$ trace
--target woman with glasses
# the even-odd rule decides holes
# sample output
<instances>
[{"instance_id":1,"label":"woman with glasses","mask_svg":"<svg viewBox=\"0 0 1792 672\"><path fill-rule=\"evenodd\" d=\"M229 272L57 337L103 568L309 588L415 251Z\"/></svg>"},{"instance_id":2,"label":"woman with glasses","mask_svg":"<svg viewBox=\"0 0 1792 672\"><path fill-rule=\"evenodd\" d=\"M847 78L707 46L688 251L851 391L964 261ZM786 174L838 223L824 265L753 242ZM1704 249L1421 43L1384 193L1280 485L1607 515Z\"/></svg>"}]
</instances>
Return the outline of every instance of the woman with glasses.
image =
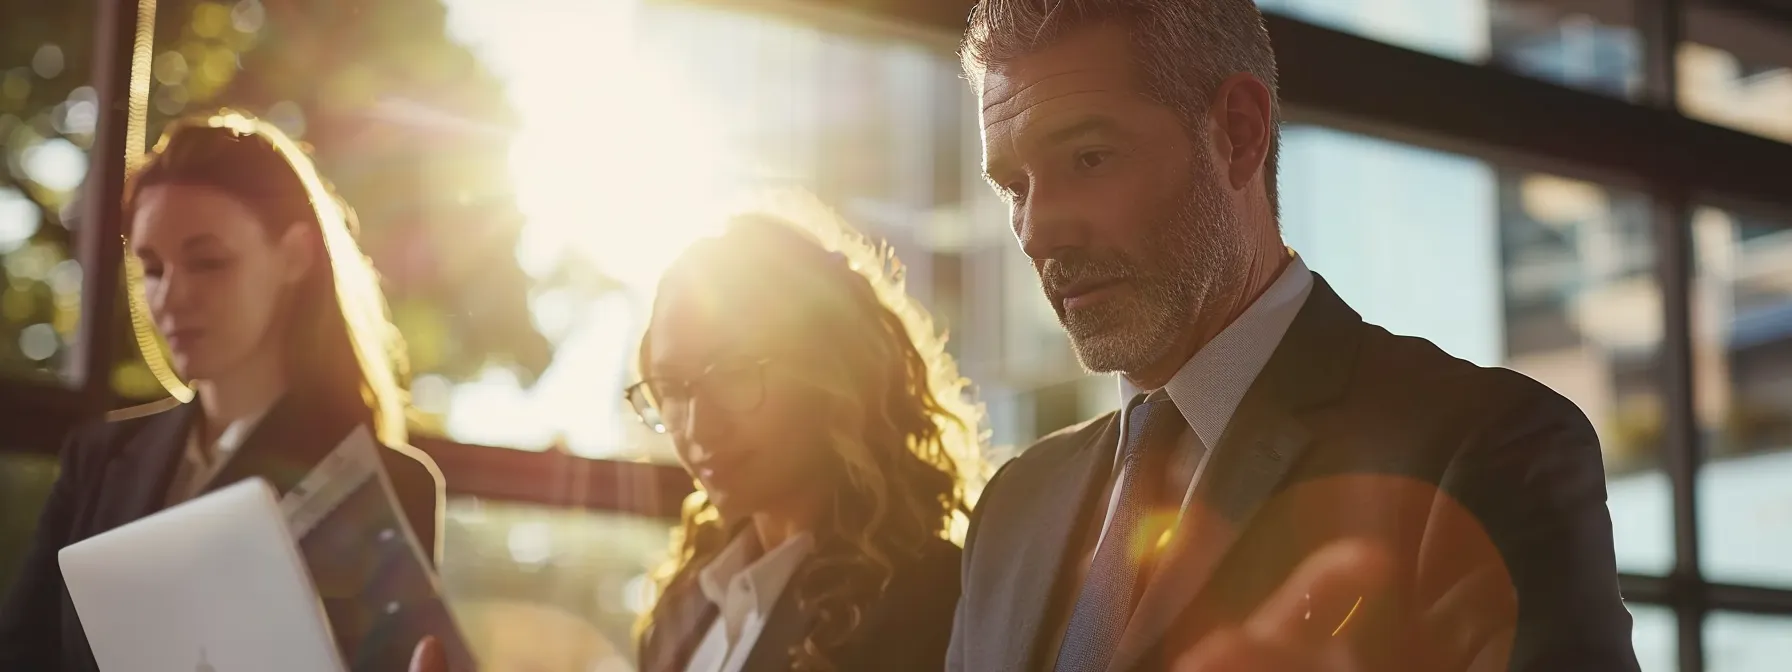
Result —
<instances>
[{"instance_id":1,"label":"woman with glasses","mask_svg":"<svg viewBox=\"0 0 1792 672\"><path fill-rule=\"evenodd\" d=\"M59 474L11 593L0 608L0 670L96 670L96 664L56 562L60 549L246 477L260 476L285 493L357 427L366 427L383 446L377 449L411 531L426 553L435 556L444 496L441 475L429 457L406 445L402 352L372 268L355 243L351 213L337 201L302 150L272 125L229 112L175 122L127 187L125 204L132 316L144 357L174 398L79 428L65 442ZM166 359L157 341L158 334L169 346Z\"/></svg>"},{"instance_id":2,"label":"woman with glasses","mask_svg":"<svg viewBox=\"0 0 1792 672\"><path fill-rule=\"evenodd\" d=\"M935 670L943 668L959 588L959 548L947 539L950 522L964 507L964 473L977 469L980 414L924 311L903 291L900 267L886 250L874 246L818 207L787 220L764 214L735 218L721 235L692 245L663 276L638 359L645 378L625 392L648 426L669 435L680 459L701 489L688 501L671 568L641 636L640 668L650 672L763 672L791 670Z\"/></svg>"}]
</instances>

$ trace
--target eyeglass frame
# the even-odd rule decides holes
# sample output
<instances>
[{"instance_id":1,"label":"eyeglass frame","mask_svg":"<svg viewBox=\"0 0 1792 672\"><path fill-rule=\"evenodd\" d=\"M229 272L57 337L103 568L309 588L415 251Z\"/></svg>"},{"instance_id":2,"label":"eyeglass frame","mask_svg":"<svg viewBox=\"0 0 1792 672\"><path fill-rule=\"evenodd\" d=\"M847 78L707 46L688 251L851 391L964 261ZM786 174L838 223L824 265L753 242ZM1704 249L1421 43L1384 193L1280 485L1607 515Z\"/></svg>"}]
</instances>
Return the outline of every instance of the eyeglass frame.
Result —
<instances>
[{"instance_id":1,"label":"eyeglass frame","mask_svg":"<svg viewBox=\"0 0 1792 672\"><path fill-rule=\"evenodd\" d=\"M648 376L623 388L624 398L634 412L638 421L657 434L668 434L671 428L664 422L664 413L653 398L659 396L653 393L653 383L669 379L665 377ZM728 408L728 412L739 413L751 412L764 404L767 394L766 367L775 361L772 357L748 358L744 363L754 369L757 376L758 394L754 403L744 408ZM678 381L685 390L692 390L690 403L695 401L697 387L703 379L717 372L720 366L736 364L738 362L718 361L705 366L698 374ZM649 419L643 409L643 405L659 416L659 423ZM637 395L642 399L641 403L636 402Z\"/></svg>"}]
</instances>

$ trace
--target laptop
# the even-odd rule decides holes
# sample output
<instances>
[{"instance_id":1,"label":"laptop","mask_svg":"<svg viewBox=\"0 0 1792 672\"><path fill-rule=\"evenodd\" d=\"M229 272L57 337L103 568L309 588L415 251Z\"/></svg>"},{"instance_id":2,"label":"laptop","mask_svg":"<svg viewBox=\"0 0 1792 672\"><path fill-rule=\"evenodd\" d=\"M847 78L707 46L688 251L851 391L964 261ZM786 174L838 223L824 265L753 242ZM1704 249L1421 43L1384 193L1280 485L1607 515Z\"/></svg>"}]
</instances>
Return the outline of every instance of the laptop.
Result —
<instances>
[{"instance_id":1,"label":"laptop","mask_svg":"<svg viewBox=\"0 0 1792 672\"><path fill-rule=\"evenodd\" d=\"M241 670L276 672L339 672L345 668L314 585L296 547L274 490L260 478L245 480L65 548L59 553L60 568L100 669L106 672L225 672Z\"/></svg>"}]
</instances>

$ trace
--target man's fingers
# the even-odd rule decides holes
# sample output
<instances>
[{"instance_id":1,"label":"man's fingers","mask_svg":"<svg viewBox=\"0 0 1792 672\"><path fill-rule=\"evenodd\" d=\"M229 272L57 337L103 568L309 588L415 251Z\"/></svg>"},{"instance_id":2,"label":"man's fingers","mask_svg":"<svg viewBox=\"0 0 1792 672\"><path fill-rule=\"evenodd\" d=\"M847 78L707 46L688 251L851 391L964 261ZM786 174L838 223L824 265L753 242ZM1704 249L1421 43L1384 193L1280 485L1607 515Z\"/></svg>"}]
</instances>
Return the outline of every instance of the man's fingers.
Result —
<instances>
[{"instance_id":1,"label":"man's fingers","mask_svg":"<svg viewBox=\"0 0 1792 672\"><path fill-rule=\"evenodd\" d=\"M1254 669L1272 669L1269 665L1281 654L1263 643L1254 641L1242 630L1230 628L1214 632L1201 640L1196 647L1180 656L1173 667L1173 672L1248 672Z\"/></svg>"},{"instance_id":2,"label":"man's fingers","mask_svg":"<svg viewBox=\"0 0 1792 672\"><path fill-rule=\"evenodd\" d=\"M445 657L440 643L434 636L426 636L420 641L415 649L408 672L448 672Z\"/></svg>"},{"instance_id":3,"label":"man's fingers","mask_svg":"<svg viewBox=\"0 0 1792 672\"><path fill-rule=\"evenodd\" d=\"M1317 643L1341 631L1364 602L1380 594L1391 579L1393 559L1377 545L1362 540L1344 540L1327 545L1303 561L1277 591L1270 596L1245 623L1245 630L1255 639L1293 643Z\"/></svg>"},{"instance_id":4,"label":"man's fingers","mask_svg":"<svg viewBox=\"0 0 1792 672\"><path fill-rule=\"evenodd\" d=\"M1311 647L1292 647L1258 639L1237 628L1228 628L1211 633L1194 648L1179 657L1172 668L1172 672L1351 672L1357 669L1340 647L1315 646Z\"/></svg>"},{"instance_id":5,"label":"man's fingers","mask_svg":"<svg viewBox=\"0 0 1792 672\"><path fill-rule=\"evenodd\" d=\"M1504 657L1509 655L1517 615L1511 606L1513 587L1503 565L1489 562L1462 578L1425 612L1420 631L1429 642L1435 662L1451 669L1464 669L1470 660L1485 659L1496 661L1500 669L1504 669Z\"/></svg>"}]
</instances>

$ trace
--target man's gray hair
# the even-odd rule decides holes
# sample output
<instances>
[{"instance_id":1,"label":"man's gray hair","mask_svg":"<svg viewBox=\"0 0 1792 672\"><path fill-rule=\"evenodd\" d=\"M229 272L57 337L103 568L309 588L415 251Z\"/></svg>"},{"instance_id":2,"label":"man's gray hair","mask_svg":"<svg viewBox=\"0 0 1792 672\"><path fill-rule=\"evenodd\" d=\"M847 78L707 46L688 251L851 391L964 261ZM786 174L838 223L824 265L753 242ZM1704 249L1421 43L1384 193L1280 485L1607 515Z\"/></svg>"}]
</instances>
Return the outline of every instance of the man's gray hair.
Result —
<instances>
[{"instance_id":1,"label":"man's gray hair","mask_svg":"<svg viewBox=\"0 0 1792 672\"><path fill-rule=\"evenodd\" d=\"M1221 81L1239 72L1249 72L1270 89L1272 128L1279 129L1281 118L1275 58L1263 17L1254 0L979 0L972 10L959 54L967 78L978 91L988 70L1036 51L1080 28L1111 21L1129 33L1148 94L1175 111L1194 134ZM1273 213L1277 203L1276 165L1279 152L1279 132L1273 132L1265 166L1265 186Z\"/></svg>"}]
</instances>

